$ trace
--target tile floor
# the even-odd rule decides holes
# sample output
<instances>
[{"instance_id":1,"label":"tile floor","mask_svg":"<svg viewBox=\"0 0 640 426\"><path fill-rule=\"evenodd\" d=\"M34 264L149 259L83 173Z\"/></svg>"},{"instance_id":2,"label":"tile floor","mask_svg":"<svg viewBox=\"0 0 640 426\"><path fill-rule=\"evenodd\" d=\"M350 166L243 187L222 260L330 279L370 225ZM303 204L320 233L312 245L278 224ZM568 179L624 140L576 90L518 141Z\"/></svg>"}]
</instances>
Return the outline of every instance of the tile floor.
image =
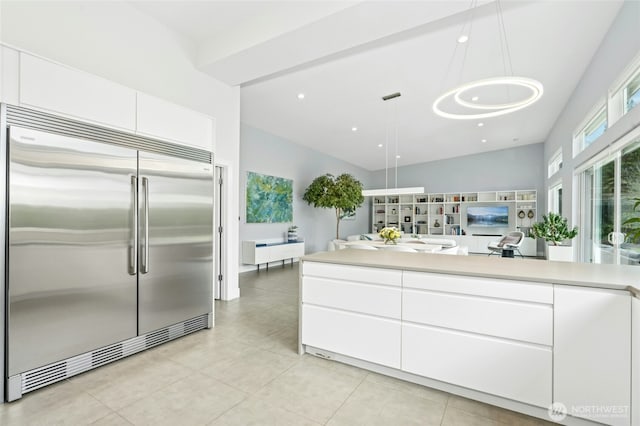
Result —
<instances>
[{"instance_id":1,"label":"tile floor","mask_svg":"<svg viewBox=\"0 0 640 426\"><path fill-rule=\"evenodd\" d=\"M26 395L19 401L0 405L0 425L181 425L322 425L462 425L540 425L546 422L438 391L315 357L297 354L297 328L298 268L288 266L241 274L240 282L242 298L231 302L216 302L216 328L202 331Z\"/></svg>"}]
</instances>

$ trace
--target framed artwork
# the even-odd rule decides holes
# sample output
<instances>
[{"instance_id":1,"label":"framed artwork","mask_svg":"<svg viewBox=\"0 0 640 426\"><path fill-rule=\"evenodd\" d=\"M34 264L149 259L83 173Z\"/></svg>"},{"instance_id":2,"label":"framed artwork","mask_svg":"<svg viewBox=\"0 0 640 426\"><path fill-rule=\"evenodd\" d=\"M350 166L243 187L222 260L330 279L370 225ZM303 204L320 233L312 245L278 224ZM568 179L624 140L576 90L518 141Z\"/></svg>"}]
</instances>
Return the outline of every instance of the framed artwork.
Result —
<instances>
[{"instance_id":1,"label":"framed artwork","mask_svg":"<svg viewBox=\"0 0 640 426\"><path fill-rule=\"evenodd\" d=\"M247 172L246 189L246 223L284 223L293 221L293 209L292 205L293 193L293 180L251 172Z\"/></svg>"},{"instance_id":2,"label":"framed artwork","mask_svg":"<svg viewBox=\"0 0 640 426\"><path fill-rule=\"evenodd\" d=\"M356 211L354 210L343 210L340 215L340 220L345 220L354 221L356 218Z\"/></svg>"}]
</instances>

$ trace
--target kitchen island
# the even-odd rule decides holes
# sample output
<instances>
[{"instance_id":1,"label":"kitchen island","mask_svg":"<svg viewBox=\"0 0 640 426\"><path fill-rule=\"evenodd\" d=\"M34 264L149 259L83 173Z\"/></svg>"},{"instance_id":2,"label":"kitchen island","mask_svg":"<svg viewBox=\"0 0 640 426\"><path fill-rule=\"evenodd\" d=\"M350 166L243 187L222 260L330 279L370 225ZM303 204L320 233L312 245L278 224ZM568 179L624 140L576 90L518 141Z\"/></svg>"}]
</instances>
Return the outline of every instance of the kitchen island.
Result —
<instances>
[{"instance_id":1,"label":"kitchen island","mask_svg":"<svg viewBox=\"0 0 640 426\"><path fill-rule=\"evenodd\" d=\"M564 406L569 414L562 424L589 424L593 421L613 425L638 424L638 365L631 365L640 355L637 350L639 326L631 328L640 310L635 294L640 286L640 269L630 266L597 265L543 261L380 251L343 250L316 254L302 258L300 284L300 351L342 362L549 420L548 409L553 403L560 418Z\"/></svg>"}]
</instances>

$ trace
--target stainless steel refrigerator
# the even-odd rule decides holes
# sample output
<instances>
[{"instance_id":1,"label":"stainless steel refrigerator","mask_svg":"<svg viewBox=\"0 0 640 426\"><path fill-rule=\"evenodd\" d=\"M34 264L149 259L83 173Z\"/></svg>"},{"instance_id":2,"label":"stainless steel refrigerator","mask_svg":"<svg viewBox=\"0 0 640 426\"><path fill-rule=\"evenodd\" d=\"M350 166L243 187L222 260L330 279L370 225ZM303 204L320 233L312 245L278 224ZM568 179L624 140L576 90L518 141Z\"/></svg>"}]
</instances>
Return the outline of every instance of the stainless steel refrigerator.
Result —
<instances>
[{"instance_id":1,"label":"stainless steel refrigerator","mask_svg":"<svg viewBox=\"0 0 640 426\"><path fill-rule=\"evenodd\" d=\"M7 400L17 399L24 393L199 329L212 326L213 252L213 183L211 157L196 158L201 152L128 134L81 124L24 109L10 108L16 116L28 118L8 127L8 166L7 343Z\"/></svg>"}]
</instances>

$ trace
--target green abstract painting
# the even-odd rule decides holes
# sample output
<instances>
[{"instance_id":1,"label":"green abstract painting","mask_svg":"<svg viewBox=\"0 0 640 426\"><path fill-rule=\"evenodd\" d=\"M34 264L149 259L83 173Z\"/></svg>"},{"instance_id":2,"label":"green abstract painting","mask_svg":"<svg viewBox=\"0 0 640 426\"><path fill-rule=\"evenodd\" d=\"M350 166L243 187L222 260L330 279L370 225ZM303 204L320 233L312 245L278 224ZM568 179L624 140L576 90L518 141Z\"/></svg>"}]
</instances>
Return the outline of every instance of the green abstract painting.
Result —
<instances>
[{"instance_id":1,"label":"green abstract painting","mask_svg":"<svg viewBox=\"0 0 640 426\"><path fill-rule=\"evenodd\" d=\"M293 218L292 205L293 181L289 179L274 176L264 175L252 172L247 172L246 195L246 223L273 223L292 222Z\"/></svg>"}]
</instances>

